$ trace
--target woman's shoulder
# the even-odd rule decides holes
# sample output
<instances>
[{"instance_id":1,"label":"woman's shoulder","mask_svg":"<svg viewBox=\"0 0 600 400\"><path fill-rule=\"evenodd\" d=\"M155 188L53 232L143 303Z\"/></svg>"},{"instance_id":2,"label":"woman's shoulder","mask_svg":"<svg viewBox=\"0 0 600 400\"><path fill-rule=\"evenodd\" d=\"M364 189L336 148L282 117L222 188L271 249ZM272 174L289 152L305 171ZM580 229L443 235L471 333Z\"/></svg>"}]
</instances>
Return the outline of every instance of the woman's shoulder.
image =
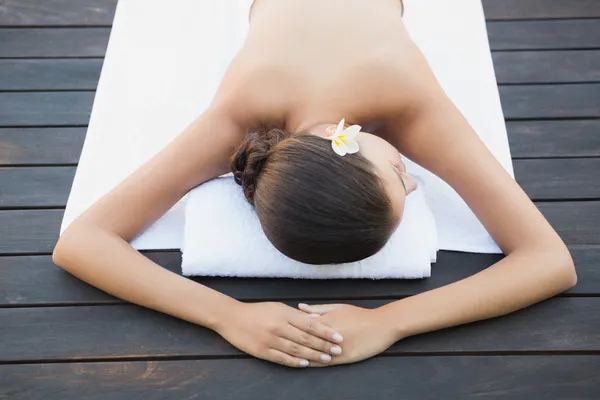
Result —
<instances>
[{"instance_id":1,"label":"woman's shoulder","mask_svg":"<svg viewBox=\"0 0 600 400\"><path fill-rule=\"evenodd\" d=\"M225 74L216 93L214 102L218 104L220 108L225 110L242 125L250 127L265 121L280 120L289 112L294 98L298 98L298 94L294 88L294 81L291 71L283 65L277 65L276 63L254 57L242 57L234 59Z\"/></svg>"}]
</instances>

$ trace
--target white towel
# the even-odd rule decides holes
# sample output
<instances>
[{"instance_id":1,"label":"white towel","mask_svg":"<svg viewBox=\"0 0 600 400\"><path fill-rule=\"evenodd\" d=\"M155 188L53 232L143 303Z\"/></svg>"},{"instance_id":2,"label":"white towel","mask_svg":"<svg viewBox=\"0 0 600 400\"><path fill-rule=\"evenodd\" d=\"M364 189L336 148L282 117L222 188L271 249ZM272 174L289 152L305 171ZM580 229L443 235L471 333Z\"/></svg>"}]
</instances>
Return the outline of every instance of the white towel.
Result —
<instances>
[{"instance_id":1,"label":"white towel","mask_svg":"<svg viewBox=\"0 0 600 400\"><path fill-rule=\"evenodd\" d=\"M309 265L287 258L271 244L264 234L254 209L246 201L239 185L234 182L232 177L226 176L206 183L190 192L186 207L182 269L184 275L262 277L323 278L429 278L431 262L435 262L437 247L435 224L423 194L423 189L419 188L407 198L402 222L382 250L367 259L352 263L333 265Z\"/></svg>"},{"instance_id":2,"label":"white towel","mask_svg":"<svg viewBox=\"0 0 600 400\"><path fill-rule=\"evenodd\" d=\"M412 38L423 52L442 87L466 118L486 145L506 170L514 177L507 135L486 29L481 0L406 0L405 23ZM501 253L500 249L467 205L449 185L428 171L409 161L406 166L427 183L426 196L435 218L440 249L482 253Z\"/></svg>"},{"instance_id":3,"label":"white towel","mask_svg":"<svg viewBox=\"0 0 600 400\"><path fill-rule=\"evenodd\" d=\"M166 7L163 0L119 0L85 142L61 227L61 232L81 213L162 148L188 125L209 104L225 67L239 45L247 19L248 2L244 0L215 1L175 0ZM512 173L508 143L497 89L480 0L406 0L405 21L411 35L425 54L442 85L500 162ZM422 177L426 185L428 203L435 217L440 249L479 252L499 252L497 246L458 195L443 182L414 164L407 163L408 169ZM183 242L184 206L182 201L132 243L137 249L180 249Z\"/></svg>"}]
</instances>

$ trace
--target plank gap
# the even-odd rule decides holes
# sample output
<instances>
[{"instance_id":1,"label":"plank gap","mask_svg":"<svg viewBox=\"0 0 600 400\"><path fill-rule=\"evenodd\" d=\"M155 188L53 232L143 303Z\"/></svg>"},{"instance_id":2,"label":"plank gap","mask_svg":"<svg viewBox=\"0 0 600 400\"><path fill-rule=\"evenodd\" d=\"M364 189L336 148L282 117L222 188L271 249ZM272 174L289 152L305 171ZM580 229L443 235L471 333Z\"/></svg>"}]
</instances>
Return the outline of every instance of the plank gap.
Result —
<instances>
[{"instance_id":1,"label":"plank gap","mask_svg":"<svg viewBox=\"0 0 600 400\"><path fill-rule=\"evenodd\" d=\"M255 359L252 356L243 354L235 355L196 355L174 356L125 357L121 356L94 358L31 359L21 360L4 360L0 361L0 365L46 364L87 363L137 362L156 361L184 361L207 360L225 360L248 359ZM475 357L504 356L522 356L526 357L565 356L600 355L600 351L582 350L565 351L565 350L555 351L460 351L452 352L448 351L432 352L410 352L410 351L381 353L373 358L430 357L458 357L462 356Z\"/></svg>"}]
</instances>

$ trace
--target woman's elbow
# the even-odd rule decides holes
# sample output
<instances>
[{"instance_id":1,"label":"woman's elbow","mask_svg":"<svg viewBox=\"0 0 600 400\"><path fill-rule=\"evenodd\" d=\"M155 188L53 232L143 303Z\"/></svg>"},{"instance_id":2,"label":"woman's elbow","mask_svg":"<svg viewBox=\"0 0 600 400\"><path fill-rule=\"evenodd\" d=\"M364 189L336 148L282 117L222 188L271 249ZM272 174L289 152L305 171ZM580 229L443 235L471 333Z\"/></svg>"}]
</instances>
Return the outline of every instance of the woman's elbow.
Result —
<instances>
[{"instance_id":1,"label":"woman's elbow","mask_svg":"<svg viewBox=\"0 0 600 400\"><path fill-rule=\"evenodd\" d=\"M82 247L82 240L85 241L87 236L89 236L85 229L83 229L79 226L75 226L72 223L60 236L54 248L52 255L52 262L63 269L68 269L69 267L77 257L77 253Z\"/></svg>"},{"instance_id":2,"label":"woman's elbow","mask_svg":"<svg viewBox=\"0 0 600 400\"><path fill-rule=\"evenodd\" d=\"M577 274L573 260L567 248L566 247L561 251L550 251L550 262L553 266L554 276L561 292L565 291L575 286L577 282Z\"/></svg>"},{"instance_id":3,"label":"woman's elbow","mask_svg":"<svg viewBox=\"0 0 600 400\"><path fill-rule=\"evenodd\" d=\"M69 242L68 236L63 233L59 238L56 244L52 253L52 259L53 263L64 269L68 259L70 258L69 255L73 246Z\"/></svg>"}]
</instances>

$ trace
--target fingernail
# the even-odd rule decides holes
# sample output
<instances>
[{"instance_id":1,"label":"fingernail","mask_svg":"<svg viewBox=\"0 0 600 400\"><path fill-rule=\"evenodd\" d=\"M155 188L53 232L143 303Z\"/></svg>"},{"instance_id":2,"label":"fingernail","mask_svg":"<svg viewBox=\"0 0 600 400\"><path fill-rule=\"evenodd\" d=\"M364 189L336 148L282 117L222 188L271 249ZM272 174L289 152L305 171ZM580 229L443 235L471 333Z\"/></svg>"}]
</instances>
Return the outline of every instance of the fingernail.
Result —
<instances>
[{"instance_id":1,"label":"fingernail","mask_svg":"<svg viewBox=\"0 0 600 400\"><path fill-rule=\"evenodd\" d=\"M303 303L299 303L299 307L309 307L307 304Z\"/></svg>"},{"instance_id":2,"label":"fingernail","mask_svg":"<svg viewBox=\"0 0 600 400\"><path fill-rule=\"evenodd\" d=\"M343 339L342 335L338 333L334 333L332 336L332 338L335 342L340 343L344 340Z\"/></svg>"},{"instance_id":3,"label":"fingernail","mask_svg":"<svg viewBox=\"0 0 600 400\"><path fill-rule=\"evenodd\" d=\"M339 355L343 352L342 351L341 347L337 346L332 346L331 351L334 355Z\"/></svg>"},{"instance_id":4,"label":"fingernail","mask_svg":"<svg viewBox=\"0 0 600 400\"><path fill-rule=\"evenodd\" d=\"M309 361L307 360L301 360L299 363L300 366L303 367L307 367L309 365Z\"/></svg>"},{"instance_id":5,"label":"fingernail","mask_svg":"<svg viewBox=\"0 0 600 400\"><path fill-rule=\"evenodd\" d=\"M321 354L320 356L320 360L325 363L327 363L331 361L332 359L330 355L325 354Z\"/></svg>"},{"instance_id":6,"label":"fingernail","mask_svg":"<svg viewBox=\"0 0 600 400\"><path fill-rule=\"evenodd\" d=\"M320 314L318 314L312 313L314 314L309 314L308 317L314 318L316 317L320 317Z\"/></svg>"}]
</instances>

